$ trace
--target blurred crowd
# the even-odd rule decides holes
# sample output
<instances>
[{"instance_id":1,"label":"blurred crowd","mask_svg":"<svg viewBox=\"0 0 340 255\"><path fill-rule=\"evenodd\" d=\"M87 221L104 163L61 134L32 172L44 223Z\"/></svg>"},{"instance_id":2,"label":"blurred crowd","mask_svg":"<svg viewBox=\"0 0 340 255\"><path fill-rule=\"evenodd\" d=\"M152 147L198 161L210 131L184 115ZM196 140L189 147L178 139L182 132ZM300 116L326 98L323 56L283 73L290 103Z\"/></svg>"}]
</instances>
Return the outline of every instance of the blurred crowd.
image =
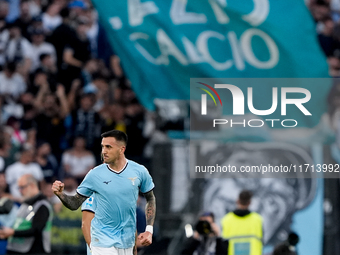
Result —
<instances>
[{"instance_id":1,"label":"blurred crowd","mask_svg":"<svg viewBox=\"0 0 340 255\"><path fill-rule=\"evenodd\" d=\"M329 76L333 78L333 85L328 95L328 113L329 119L325 120L336 134L336 142L335 151L333 154L339 154L340 142L340 0L306 0L306 3L316 24L316 29L319 43L322 50L327 58L329 69ZM338 158L338 156L333 155L333 157Z\"/></svg>"},{"instance_id":2,"label":"blurred crowd","mask_svg":"<svg viewBox=\"0 0 340 255\"><path fill-rule=\"evenodd\" d=\"M308 0L308 6L314 19L316 23L316 28L320 45L327 58L329 66L329 72L330 76L335 77L340 77L340 0Z\"/></svg>"},{"instance_id":3,"label":"blurred crowd","mask_svg":"<svg viewBox=\"0 0 340 255\"><path fill-rule=\"evenodd\" d=\"M127 158L148 164L143 152L149 136L145 133L146 119L146 112L137 99L121 67L119 58L113 51L103 28L99 23L97 13L89 0L9 0L0 0L0 171L4 172L13 197L19 199L20 195L16 186L17 178L26 173L33 174L35 178L47 185L58 179L71 176L79 183L89 170L100 162L101 140L100 133L113 129L117 129L126 132L129 138L126 154Z\"/></svg>"}]
</instances>

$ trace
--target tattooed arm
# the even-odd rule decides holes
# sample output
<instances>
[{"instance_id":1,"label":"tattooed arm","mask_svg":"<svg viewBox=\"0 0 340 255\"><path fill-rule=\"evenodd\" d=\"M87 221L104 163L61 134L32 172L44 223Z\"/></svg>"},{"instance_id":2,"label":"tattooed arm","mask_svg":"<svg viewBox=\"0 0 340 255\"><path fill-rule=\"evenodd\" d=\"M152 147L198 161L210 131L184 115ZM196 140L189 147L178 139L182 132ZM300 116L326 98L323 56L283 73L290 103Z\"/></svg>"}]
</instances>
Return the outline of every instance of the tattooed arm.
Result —
<instances>
[{"instance_id":1,"label":"tattooed arm","mask_svg":"<svg viewBox=\"0 0 340 255\"><path fill-rule=\"evenodd\" d=\"M67 195L63 192L64 188L64 183L63 183L59 181L55 181L52 186L52 189L55 195L57 195L61 201L65 206L71 210L77 210L80 206L86 199L86 197L82 196L77 193L73 196L69 196Z\"/></svg>"},{"instance_id":2,"label":"tattooed arm","mask_svg":"<svg viewBox=\"0 0 340 255\"><path fill-rule=\"evenodd\" d=\"M87 198L87 197L82 196L77 193L73 196L69 196L64 193L59 194L61 195L57 195L61 201L64 205L66 207L71 210L77 210L81 205Z\"/></svg>"},{"instance_id":3,"label":"tattooed arm","mask_svg":"<svg viewBox=\"0 0 340 255\"><path fill-rule=\"evenodd\" d=\"M149 192L144 194L144 198L145 197L147 202L145 210L146 218L146 223L147 225L151 225L153 226L155 218L156 210L156 199L154 195L153 191L151 191Z\"/></svg>"},{"instance_id":4,"label":"tattooed arm","mask_svg":"<svg viewBox=\"0 0 340 255\"><path fill-rule=\"evenodd\" d=\"M144 194L145 199L146 197L147 202L145 210L147 227L146 226L146 231L138 236L138 240L141 245L146 246L150 245L152 242L153 224L154 224L156 209L156 200L152 190L149 192Z\"/></svg>"}]
</instances>

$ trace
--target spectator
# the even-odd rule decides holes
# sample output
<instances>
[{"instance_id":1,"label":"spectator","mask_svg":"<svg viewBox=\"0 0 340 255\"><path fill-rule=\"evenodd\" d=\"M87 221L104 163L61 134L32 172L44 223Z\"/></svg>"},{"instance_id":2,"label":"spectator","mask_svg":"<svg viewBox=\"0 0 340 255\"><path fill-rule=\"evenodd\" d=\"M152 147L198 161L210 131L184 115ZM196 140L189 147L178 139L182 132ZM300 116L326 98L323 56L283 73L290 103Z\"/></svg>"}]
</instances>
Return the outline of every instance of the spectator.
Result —
<instances>
[{"instance_id":1,"label":"spectator","mask_svg":"<svg viewBox=\"0 0 340 255\"><path fill-rule=\"evenodd\" d=\"M24 148L21 152L19 161L18 161L11 165L6 169L6 182L8 183L11 194L16 201L22 201L23 197L21 195L19 187L17 182L20 177L26 174L30 174L34 176L34 178L40 182L44 181L43 180L43 172L38 164L33 162L34 156L34 150L30 148Z\"/></svg>"},{"instance_id":2,"label":"spectator","mask_svg":"<svg viewBox=\"0 0 340 255\"><path fill-rule=\"evenodd\" d=\"M41 12L43 5L42 1L40 0L29 0L29 10L31 17L35 17L33 19L38 16Z\"/></svg>"},{"instance_id":3,"label":"spectator","mask_svg":"<svg viewBox=\"0 0 340 255\"><path fill-rule=\"evenodd\" d=\"M64 135L64 120L67 115L69 111L66 97L63 85L57 85L56 95L49 93L48 83L44 82L41 86L37 96L36 103L37 108L40 112L36 119L37 127L37 139L47 141L51 145L52 149L52 153L59 159L61 154L62 149L61 145L62 139Z\"/></svg>"},{"instance_id":4,"label":"spectator","mask_svg":"<svg viewBox=\"0 0 340 255\"><path fill-rule=\"evenodd\" d=\"M188 239L185 243L181 253L183 255L219 255L228 254L225 243L220 237L220 233L219 229L217 225L214 221L214 214L211 212L205 212L200 215L198 222L196 223L195 230L193 236Z\"/></svg>"},{"instance_id":5,"label":"spectator","mask_svg":"<svg viewBox=\"0 0 340 255\"><path fill-rule=\"evenodd\" d=\"M130 138L130 143L128 142L127 148L126 150L126 154L128 158L136 161L141 163L145 160L143 154L145 146L148 140L143 134L145 123L145 113L143 107L138 103L137 99L133 99L131 103L126 107L125 111L125 115L126 131ZM131 143L133 140L133 146Z\"/></svg>"},{"instance_id":6,"label":"spectator","mask_svg":"<svg viewBox=\"0 0 340 255\"><path fill-rule=\"evenodd\" d=\"M62 22L62 18L59 14L59 13L61 10L61 5L59 2L55 2L48 6L47 10L42 16L43 25L48 34L51 34L55 28L57 28Z\"/></svg>"},{"instance_id":7,"label":"spectator","mask_svg":"<svg viewBox=\"0 0 340 255\"><path fill-rule=\"evenodd\" d=\"M80 0L74 0L69 3L68 7L70 11L69 16L71 20L75 21L78 17L83 16L84 16L84 11L86 8L86 6L84 2Z\"/></svg>"},{"instance_id":8,"label":"spectator","mask_svg":"<svg viewBox=\"0 0 340 255\"><path fill-rule=\"evenodd\" d=\"M29 35L31 35L32 34L34 30L44 30L42 31L46 32L43 26L42 17L41 15L38 15L34 17L31 22L29 27L27 29Z\"/></svg>"},{"instance_id":9,"label":"spectator","mask_svg":"<svg viewBox=\"0 0 340 255\"><path fill-rule=\"evenodd\" d=\"M36 110L32 103L28 103L30 104L24 104L24 114L22 119L21 120L21 129L28 131L34 129L36 130L36 124L35 120L36 114ZM34 97L29 93L27 93L28 95Z\"/></svg>"},{"instance_id":10,"label":"spectator","mask_svg":"<svg viewBox=\"0 0 340 255\"><path fill-rule=\"evenodd\" d=\"M53 62L54 61L56 60L56 54L54 46L52 44L45 42L45 35L43 30L41 29L36 29L34 30L33 30L31 35L32 43L32 63L31 72L34 72L40 65L40 59L39 59L42 54L47 54L51 56Z\"/></svg>"},{"instance_id":11,"label":"spectator","mask_svg":"<svg viewBox=\"0 0 340 255\"><path fill-rule=\"evenodd\" d=\"M325 3L327 2L319 1L311 1L310 6L309 5L312 14L316 22L322 21L324 19L330 14L330 9L329 4Z\"/></svg>"},{"instance_id":12,"label":"spectator","mask_svg":"<svg viewBox=\"0 0 340 255\"><path fill-rule=\"evenodd\" d=\"M40 103L39 92L42 92L41 96L43 96L47 93L51 93L56 91L56 80L46 72L40 68L35 71L35 72L31 77L32 80L27 90L27 92L33 94L31 95L35 96L38 101L33 102L39 110L40 106L36 105Z\"/></svg>"},{"instance_id":13,"label":"spectator","mask_svg":"<svg viewBox=\"0 0 340 255\"><path fill-rule=\"evenodd\" d=\"M76 137L74 140L73 147L69 150L65 151L62 156L62 166L66 174L70 175L76 178L79 184L80 184L84 177L88 172L90 170L95 166L96 162L94 155L91 151L86 150L86 140L81 137Z\"/></svg>"},{"instance_id":14,"label":"spectator","mask_svg":"<svg viewBox=\"0 0 340 255\"><path fill-rule=\"evenodd\" d=\"M98 19L97 21L98 16L96 12L92 9L90 8L86 8L88 9L84 9L84 15L89 21L89 28L87 32L87 36L90 42L91 49L91 53L92 57L94 57L98 58L98 44L99 28Z\"/></svg>"},{"instance_id":15,"label":"spectator","mask_svg":"<svg viewBox=\"0 0 340 255\"><path fill-rule=\"evenodd\" d=\"M72 123L73 137L83 136L86 139L87 149L92 151L96 156L99 156L101 151L100 144L100 138L102 121L99 114L93 110L94 102L94 94L82 94L80 102L80 108L72 113Z\"/></svg>"},{"instance_id":16,"label":"spectator","mask_svg":"<svg viewBox=\"0 0 340 255\"><path fill-rule=\"evenodd\" d=\"M17 21L12 23L8 24L9 34L9 40L6 46L5 53L6 61L19 63L20 71L19 71L26 79L29 72L31 66L32 58L31 51L32 53L32 46L28 40L22 36L20 25Z\"/></svg>"},{"instance_id":17,"label":"spectator","mask_svg":"<svg viewBox=\"0 0 340 255\"><path fill-rule=\"evenodd\" d=\"M30 38L30 36L28 32L28 28L32 20L32 17L30 13L30 1L28 0L21 0L20 3L20 15L16 21L21 30L22 34L25 38L29 40Z\"/></svg>"},{"instance_id":18,"label":"spectator","mask_svg":"<svg viewBox=\"0 0 340 255\"><path fill-rule=\"evenodd\" d=\"M7 28L6 30L6 22L4 18L0 18L0 71L2 70L6 62L5 55L5 50L7 43L9 39L9 32ZM1 1L0 3L0 9L1 7Z\"/></svg>"},{"instance_id":19,"label":"spectator","mask_svg":"<svg viewBox=\"0 0 340 255\"><path fill-rule=\"evenodd\" d=\"M222 238L227 239L228 241L228 255L234 255L242 253L247 254L258 255L262 254L263 223L262 217L258 213L249 211L249 207L251 202L252 194L250 191L242 190L237 201L237 209L234 211L229 213L223 217L221 221L222 227Z\"/></svg>"},{"instance_id":20,"label":"spectator","mask_svg":"<svg viewBox=\"0 0 340 255\"><path fill-rule=\"evenodd\" d=\"M123 132L126 132L125 116L125 111L124 107L120 104L116 103L112 103L114 104L108 105L106 110L102 111L101 114L102 118L106 121L102 127L102 132L104 132L115 129L115 130L119 130Z\"/></svg>"},{"instance_id":21,"label":"spectator","mask_svg":"<svg viewBox=\"0 0 340 255\"><path fill-rule=\"evenodd\" d=\"M13 144L19 147L24 146L27 140L27 133L24 131L20 129L20 121L16 118L13 116L12 116L8 118L7 122L7 126L11 127L12 129L12 144Z\"/></svg>"},{"instance_id":22,"label":"spectator","mask_svg":"<svg viewBox=\"0 0 340 255\"><path fill-rule=\"evenodd\" d=\"M96 97L95 106L94 104L93 109L97 112L102 111L103 107L107 105L109 101L109 87L105 77L98 73L92 76L92 83L88 84L83 88L83 92L86 93L94 93Z\"/></svg>"},{"instance_id":23,"label":"spectator","mask_svg":"<svg viewBox=\"0 0 340 255\"><path fill-rule=\"evenodd\" d=\"M0 0L0 19L6 19L9 13L9 5L8 1L4 0Z\"/></svg>"},{"instance_id":24,"label":"spectator","mask_svg":"<svg viewBox=\"0 0 340 255\"><path fill-rule=\"evenodd\" d=\"M21 94L25 92L26 88L26 84L23 78L20 74L16 72L16 64L13 62L8 62L5 66L4 71L0 72L0 95L5 95L6 97L10 96L14 100L18 99Z\"/></svg>"},{"instance_id":25,"label":"spectator","mask_svg":"<svg viewBox=\"0 0 340 255\"><path fill-rule=\"evenodd\" d=\"M98 61L97 60L92 58L87 61L83 69L82 70L82 77L83 83L85 86L89 84L91 84L93 76L93 75L99 71Z\"/></svg>"},{"instance_id":26,"label":"spectator","mask_svg":"<svg viewBox=\"0 0 340 255\"><path fill-rule=\"evenodd\" d=\"M44 53L39 56L40 63L40 67L47 75L48 73L49 80L53 79L55 84L57 81L57 73L56 58L49 54ZM51 81L50 82L51 84Z\"/></svg>"},{"instance_id":27,"label":"spectator","mask_svg":"<svg viewBox=\"0 0 340 255\"><path fill-rule=\"evenodd\" d=\"M51 252L51 231L52 209L47 199L39 190L37 181L31 174L26 174L19 178L17 186L20 187L20 191L24 199L25 199L19 209L19 210L14 228L9 228L5 227L0 230L0 238L6 238L11 237L8 242L7 248L8 252L7 254L45 254Z\"/></svg>"},{"instance_id":28,"label":"spectator","mask_svg":"<svg viewBox=\"0 0 340 255\"><path fill-rule=\"evenodd\" d=\"M336 45L336 43L333 37L334 22L333 21L331 18L332 17L328 17L323 20L323 27L322 31L318 34L318 38L320 43L320 45L327 57L333 55Z\"/></svg>"},{"instance_id":29,"label":"spectator","mask_svg":"<svg viewBox=\"0 0 340 255\"><path fill-rule=\"evenodd\" d=\"M57 67L60 72L63 61L63 54L65 46L70 42L75 41L76 39L76 34L74 30L70 27L69 10L65 8L61 10L60 14L62 18L62 24L61 24L57 27L55 29L49 39L49 40L54 46L56 50L57 58Z\"/></svg>"},{"instance_id":30,"label":"spectator","mask_svg":"<svg viewBox=\"0 0 340 255\"><path fill-rule=\"evenodd\" d=\"M44 141L43 141L38 144L37 149L35 160L38 163L42 170L45 182L48 183L52 183L57 179L58 175L58 164L57 160L53 154L51 152L51 148L50 144Z\"/></svg>"},{"instance_id":31,"label":"spectator","mask_svg":"<svg viewBox=\"0 0 340 255\"><path fill-rule=\"evenodd\" d=\"M75 111L78 106L77 103L80 100L78 100L81 96L82 95L81 84L81 80L79 79L74 79L72 83L70 92L68 94L67 99L70 111ZM72 134L71 135L72 137Z\"/></svg>"},{"instance_id":32,"label":"spectator","mask_svg":"<svg viewBox=\"0 0 340 255\"><path fill-rule=\"evenodd\" d=\"M70 38L68 42L65 46L62 58L63 59L62 76L64 77L63 84L65 84L66 90L68 92L71 86L72 81L77 78L80 78L81 74L81 70L84 65L91 57L90 52L90 44L86 34L88 27L89 22L85 17L77 19L77 23L76 32L77 38Z\"/></svg>"}]
</instances>

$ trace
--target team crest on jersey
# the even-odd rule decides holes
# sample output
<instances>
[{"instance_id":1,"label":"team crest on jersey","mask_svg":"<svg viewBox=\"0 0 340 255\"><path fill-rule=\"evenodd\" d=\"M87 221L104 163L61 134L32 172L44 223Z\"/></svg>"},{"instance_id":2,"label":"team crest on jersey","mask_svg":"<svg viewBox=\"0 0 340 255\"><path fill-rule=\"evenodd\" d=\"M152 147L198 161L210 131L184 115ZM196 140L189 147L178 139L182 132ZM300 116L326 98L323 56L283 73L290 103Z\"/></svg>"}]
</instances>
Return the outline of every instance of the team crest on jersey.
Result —
<instances>
[{"instance_id":1,"label":"team crest on jersey","mask_svg":"<svg viewBox=\"0 0 340 255\"><path fill-rule=\"evenodd\" d=\"M128 178L130 181L131 179L132 185L135 185L135 180L138 178L136 177L131 177L133 178Z\"/></svg>"}]
</instances>

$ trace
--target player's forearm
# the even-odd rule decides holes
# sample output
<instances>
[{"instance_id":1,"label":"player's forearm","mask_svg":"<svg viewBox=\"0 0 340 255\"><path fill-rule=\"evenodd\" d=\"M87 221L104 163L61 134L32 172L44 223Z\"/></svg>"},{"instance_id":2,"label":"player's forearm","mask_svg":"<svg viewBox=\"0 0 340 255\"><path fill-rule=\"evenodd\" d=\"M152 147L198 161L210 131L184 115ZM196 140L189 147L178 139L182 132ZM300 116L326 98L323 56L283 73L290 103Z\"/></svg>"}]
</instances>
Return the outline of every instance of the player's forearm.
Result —
<instances>
[{"instance_id":1,"label":"player's forearm","mask_svg":"<svg viewBox=\"0 0 340 255\"><path fill-rule=\"evenodd\" d=\"M86 242L89 247L90 247L91 239L91 222L94 217L94 212L88 210L84 210L83 212L82 210L82 231Z\"/></svg>"},{"instance_id":2,"label":"player's forearm","mask_svg":"<svg viewBox=\"0 0 340 255\"><path fill-rule=\"evenodd\" d=\"M149 225L153 225L154 223L156 211L156 200L155 196L154 196L152 191L145 195L147 201L145 213L146 215L146 224Z\"/></svg>"},{"instance_id":3,"label":"player's forearm","mask_svg":"<svg viewBox=\"0 0 340 255\"><path fill-rule=\"evenodd\" d=\"M84 238L88 246L90 247L91 239L90 230L90 226L88 226L88 224L83 222L82 229L82 233L83 231Z\"/></svg>"},{"instance_id":4,"label":"player's forearm","mask_svg":"<svg viewBox=\"0 0 340 255\"><path fill-rule=\"evenodd\" d=\"M80 206L86 199L86 197L83 197L78 194L77 194L73 196L69 196L64 193L62 193L58 195L59 198L64 205L66 207L71 210L77 210Z\"/></svg>"}]
</instances>

